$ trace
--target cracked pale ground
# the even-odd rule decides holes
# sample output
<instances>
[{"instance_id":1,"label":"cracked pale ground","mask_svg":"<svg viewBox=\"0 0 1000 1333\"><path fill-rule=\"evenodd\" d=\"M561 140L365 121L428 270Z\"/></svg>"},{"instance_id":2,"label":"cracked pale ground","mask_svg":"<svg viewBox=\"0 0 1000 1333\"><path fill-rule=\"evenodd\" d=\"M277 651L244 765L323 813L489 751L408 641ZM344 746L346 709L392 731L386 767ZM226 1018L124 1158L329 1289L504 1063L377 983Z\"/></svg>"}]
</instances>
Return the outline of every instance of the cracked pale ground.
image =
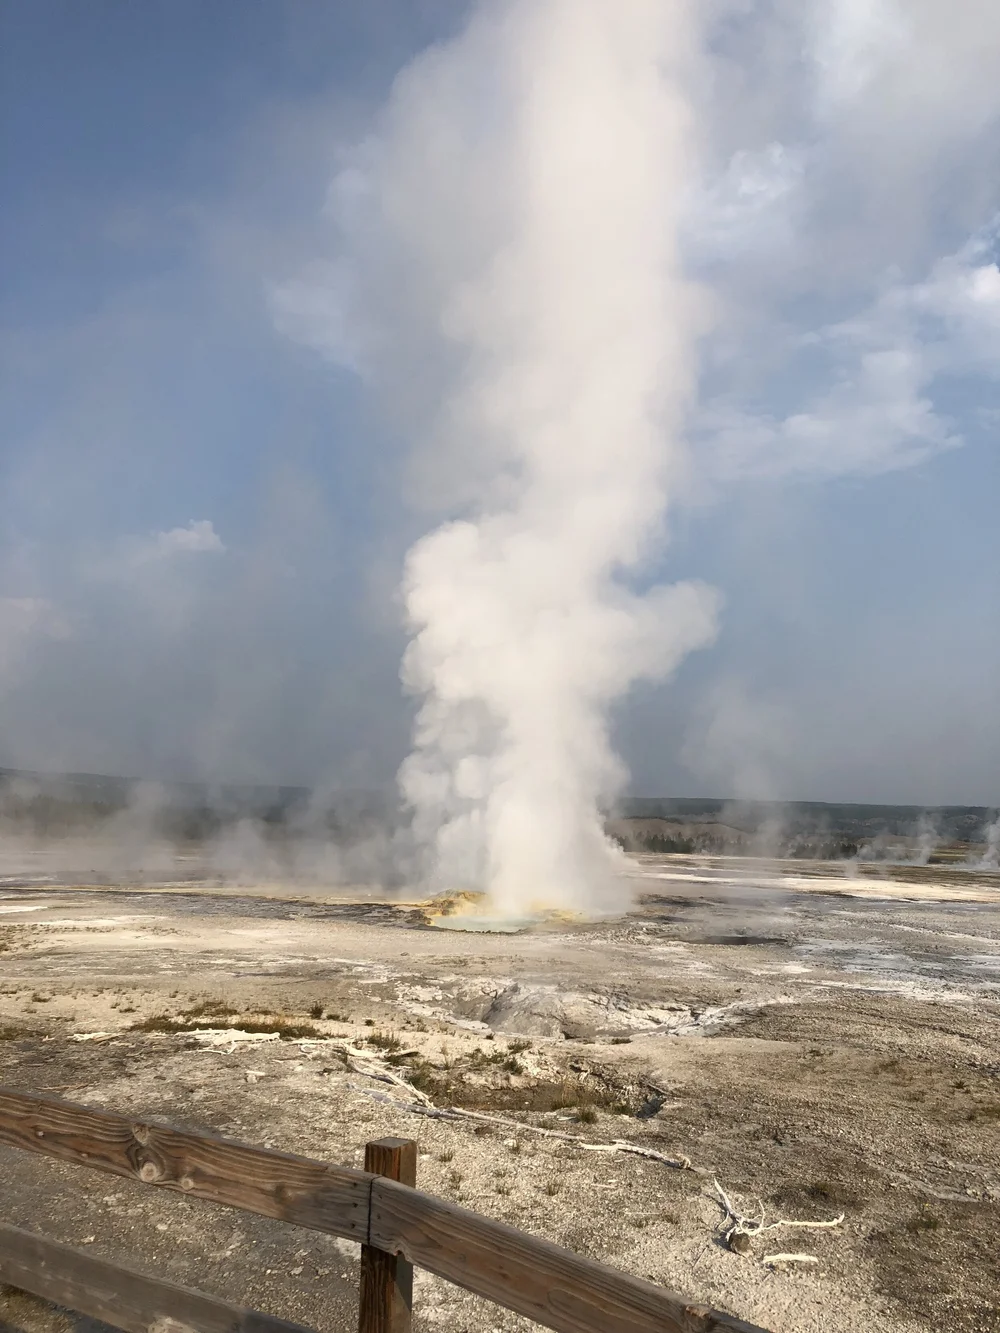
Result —
<instances>
[{"instance_id":1,"label":"cracked pale ground","mask_svg":"<svg viewBox=\"0 0 1000 1333\"><path fill-rule=\"evenodd\" d=\"M851 880L836 866L646 857L634 865L635 909L621 920L508 935L429 929L411 906L278 885L221 888L207 883L79 885L37 856L0 882L0 1082L333 1160L360 1165L365 1140L392 1133L418 1138L422 1187L785 1333L1000 1329L995 1258L1000 1202L1000 878L985 872L870 867ZM3 1213L13 1223L326 1330L353 1326L357 1253L345 1242L2 1149ZM724 1245L710 1178L635 1156L582 1152L570 1142L529 1132L546 1126L591 1143L620 1139L713 1172L739 1204L778 1217L845 1220L835 1229L771 1233L738 1254ZM528 1323L426 1275L417 1275L417 1329L518 1330ZM429 1119L410 1108L408 1092L350 1069L338 1052L347 1044L365 1053L361 1064L417 1083L434 1102L472 1108L524 1127ZM9 1327L63 1331L85 1322L8 1292L0 1306ZM242 1032L278 1015L316 1030L312 1039ZM820 1262L771 1272L759 1260L774 1250L808 1251ZM141 1030L159 1016L229 1036Z\"/></svg>"}]
</instances>

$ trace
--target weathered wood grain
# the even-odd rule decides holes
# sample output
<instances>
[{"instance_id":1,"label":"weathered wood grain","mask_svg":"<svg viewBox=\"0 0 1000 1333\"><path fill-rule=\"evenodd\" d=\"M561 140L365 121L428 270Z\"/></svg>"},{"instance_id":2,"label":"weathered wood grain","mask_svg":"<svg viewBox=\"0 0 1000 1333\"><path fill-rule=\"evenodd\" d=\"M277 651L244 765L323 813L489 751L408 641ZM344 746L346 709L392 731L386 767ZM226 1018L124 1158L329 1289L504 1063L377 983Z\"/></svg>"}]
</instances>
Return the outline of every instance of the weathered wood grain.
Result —
<instances>
[{"instance_id":1,"label":"weathered wood grain","mask_svg":"<svg viewBox=\"0 0 1000 1333\"><path fill-rule=\"evenodd\" d=\"M55 1099L0 1089L0 1142L188 1194L347 1238L406 1260L560 1333L763 1333L767 1331L495 1221L381 1176L150 1123L137 1123L120 1116Z\"/></svg>"},{"instance_id":2,"label":"weathered wood grain","mask_svg":"<svg viewBox=\"0 0 1000 1333\"><path fill-rule=\"evenodd\" d=\"M561 1333L767 1333L757 1327L488 1218L385 1179L373 1182L370 1243L384 1250L403 1254L410 1262Z\"/></svg>"},{"instance_id":3,"label":"weathered wood grain","mask_svg":"<svg viewBox=\"0 0 1000 1333\"><path fill-rule=\"evenodd\" d=\"M309 1333L300 1326L225 1302L165 1281L156 1279L11 1226L0 1223L0 1281L130 1333L184 1333L194 1329L199 1333Z\"/></svg>"},{"instance_id":4,"label":"weathered wood grain","mask_svg":"<svg viewBox=\"0 0 1000 1333\"><path fill-rule=\"evenodd\" d=\"M263 1149L204 1134L195 1134L148 1122L142 1122L57 1099L0 1089L0 1143L178 1191L184 1194L359 1241L368 1240L370 1174Z\"/></svg>"},{"instance_id":5,"label":"weathered wood grain","mask_svg":"<svg viewBox=\"0 0 1000 1333\"><path fill-rule=\"evenodd\" d=\"M413 1273L412 1266L404 1258L366 1244L361 1249L359 1333L411 1333ZM392 1179L410 1187L416 1186L417 1144L397 1137L367 1142L365 1152L365 1169L375 1175Z\"/></svg>"}]
</instances>

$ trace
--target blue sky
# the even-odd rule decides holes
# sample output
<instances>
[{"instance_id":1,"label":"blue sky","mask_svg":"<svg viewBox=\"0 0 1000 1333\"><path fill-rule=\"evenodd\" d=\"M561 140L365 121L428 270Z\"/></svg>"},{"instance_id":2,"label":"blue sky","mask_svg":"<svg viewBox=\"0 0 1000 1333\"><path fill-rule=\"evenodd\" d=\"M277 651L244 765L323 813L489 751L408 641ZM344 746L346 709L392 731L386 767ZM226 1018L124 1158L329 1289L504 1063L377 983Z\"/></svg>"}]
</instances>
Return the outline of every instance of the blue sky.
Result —
<instances>
[{"instance_id":1,"label":"blue sky","mask_svg":"<svg viewBox=\"0 0 1000 1333\"><path fill-rule=\"evenodd\" d=\"M338 251L324 204L346 149L370 135L397 73L431 41L447 41L467 13L462 3L121 0L0 2L3 432L0 438L0 764L180 777L368 785L388 783L406 750L410 711L400 692L399 568L406 547L429 523L408 482L406 431L344 357L324 356L276 314L276 293L297 289ZM687 242L691 272L714 291L719 314L703 349L702 395L689 427L694 468L648 576L704 578L725 597L718 640L687 659L671 683L637 689L615 711L618 739L640 793L1000 804L1000 396L1000 306L991 287L1000 203L1000 22L962 3L982 30L962 38L952 5L914 4L901 36L893 6L870 6L884 21L858 32L857 5L720 4L704 61L743 71L727 99L707 73L693 94L703 140ZM951 73L921 67L944 44Z\"/></svg>"}]
</instances>

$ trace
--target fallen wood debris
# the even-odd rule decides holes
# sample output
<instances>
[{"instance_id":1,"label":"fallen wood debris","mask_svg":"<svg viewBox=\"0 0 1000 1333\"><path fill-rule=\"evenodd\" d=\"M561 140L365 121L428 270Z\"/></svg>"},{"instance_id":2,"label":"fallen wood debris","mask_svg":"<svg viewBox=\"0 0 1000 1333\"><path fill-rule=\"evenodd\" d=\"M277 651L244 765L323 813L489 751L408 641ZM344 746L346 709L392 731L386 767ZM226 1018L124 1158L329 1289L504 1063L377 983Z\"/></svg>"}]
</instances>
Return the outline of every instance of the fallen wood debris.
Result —
<instances>
[{"instance_id":1,"label":"fallen wood debris","mask_svg":"<svg viewBox=\"0 0 1000 1333\"><path fill-rule=\"evenodd\" d=\"M723 1237L730 1249L737 1253L744 1253L748 1248L748 1241L757 1236L783 1228L796 1228L825 1229L839 1226L844 1220L844 1214L829 1220L778 1219L772 1223L767 1223L763 1204L758 1200L759 1216L751 1217L737 1207L717 1179L713 1178L713 1185L717 1193L717 1200L725 1213L721 1228ZM764 1257L761 1262L767 1264L782 1262L798 1262L819 1263L815 1256L799 1254L777 1254Z\"/></svg>"},{"instance_id":2,"label":"fallen wood debris","mask_svg":"<svg viewBox=\"0 0 1000 1333\"><path fill-rule=\"evenodd\" d=\"M352 1090L397 1109L438 1119L490 1124L528 1134L533 1134L567 1143L580 1150L595 1152L617 1152L634 1155L659 1162L674 1169L689 1171L697 1175L707 1177L709 1173L694 1166L686 1156L675 1158L648 1148L618 1140L608 1143L590 1143L572 1134L503 1117L452 1107L437 1107L425 1098L422 1102L408 1103L380 1092L350 1084Z\"/></svg>"},{"instance_id":3,"label":"fallen wood debris","mask_svg":"<svg viewBox=\"0 0 1000 1333\"><path fill-rule=\"evenodd\" d=\"M490 1124L565 1142L584 1151L625 1153L660 1162L674 1169L689 1171L706 1178L710 1173L694 1166L687 1156L672 1157L651 1149L619 1140L608 1143L590 1143L573 1134L540 1126L530 1125L518 1120L455 1107L437 1107L425 1093L384 1065L375 1066L358 1058L362 1053L342 1045L339 1050L349 1069L368 1078L396 1086L408 1092L415 1099L411 1104L373 1090L351 1085L352 1090L399 1109L436 1118Z\"/></svg>"}]
</instances>

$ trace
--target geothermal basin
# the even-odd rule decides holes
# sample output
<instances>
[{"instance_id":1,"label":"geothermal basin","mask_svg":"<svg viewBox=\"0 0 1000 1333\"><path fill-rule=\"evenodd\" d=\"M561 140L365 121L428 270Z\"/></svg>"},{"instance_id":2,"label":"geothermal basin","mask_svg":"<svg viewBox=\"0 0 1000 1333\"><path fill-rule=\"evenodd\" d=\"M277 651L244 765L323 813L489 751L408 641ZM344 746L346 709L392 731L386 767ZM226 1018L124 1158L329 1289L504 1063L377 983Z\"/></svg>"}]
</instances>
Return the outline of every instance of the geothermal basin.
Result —
<instances>
[{"instance_id":1,"label":"geothermal basin","mask_svg":"<svg viewBox=\"0 0 1000 1333\"><path fill-rule=\"evenodd\" d=\"M0 885L0 1083L358 1166L366 1140L392 1134L418 1139L421 1187L783 1333L998 1329L995 1240L1000 1224L1000 875L988 870L681 856L636 856L622 882L623 914L610 920L522 922L435 914L435 904L359 888L220 882L189 857L166 874L105 876L41 851L4 864ZM118 1260L320 1328L346 1326L356 1318L357 1250L351 1244L0 1149L7 1220ZM417 1273L416 1329L523 1330L532 1325L428 1275ZM739 1254L724 1243L715 1180L752 1215L839 1223L826 1229L777 1230ZM70 1317L9 1293L0 1302L10 1326L70 1330ZM420 1097L477 1116L437 1120L420 1111ZM807 1253L816 1263L763 1263L777 1251ZM653 1154L581 1149L618 1142Z\"/></svg>"}]
</instances>

